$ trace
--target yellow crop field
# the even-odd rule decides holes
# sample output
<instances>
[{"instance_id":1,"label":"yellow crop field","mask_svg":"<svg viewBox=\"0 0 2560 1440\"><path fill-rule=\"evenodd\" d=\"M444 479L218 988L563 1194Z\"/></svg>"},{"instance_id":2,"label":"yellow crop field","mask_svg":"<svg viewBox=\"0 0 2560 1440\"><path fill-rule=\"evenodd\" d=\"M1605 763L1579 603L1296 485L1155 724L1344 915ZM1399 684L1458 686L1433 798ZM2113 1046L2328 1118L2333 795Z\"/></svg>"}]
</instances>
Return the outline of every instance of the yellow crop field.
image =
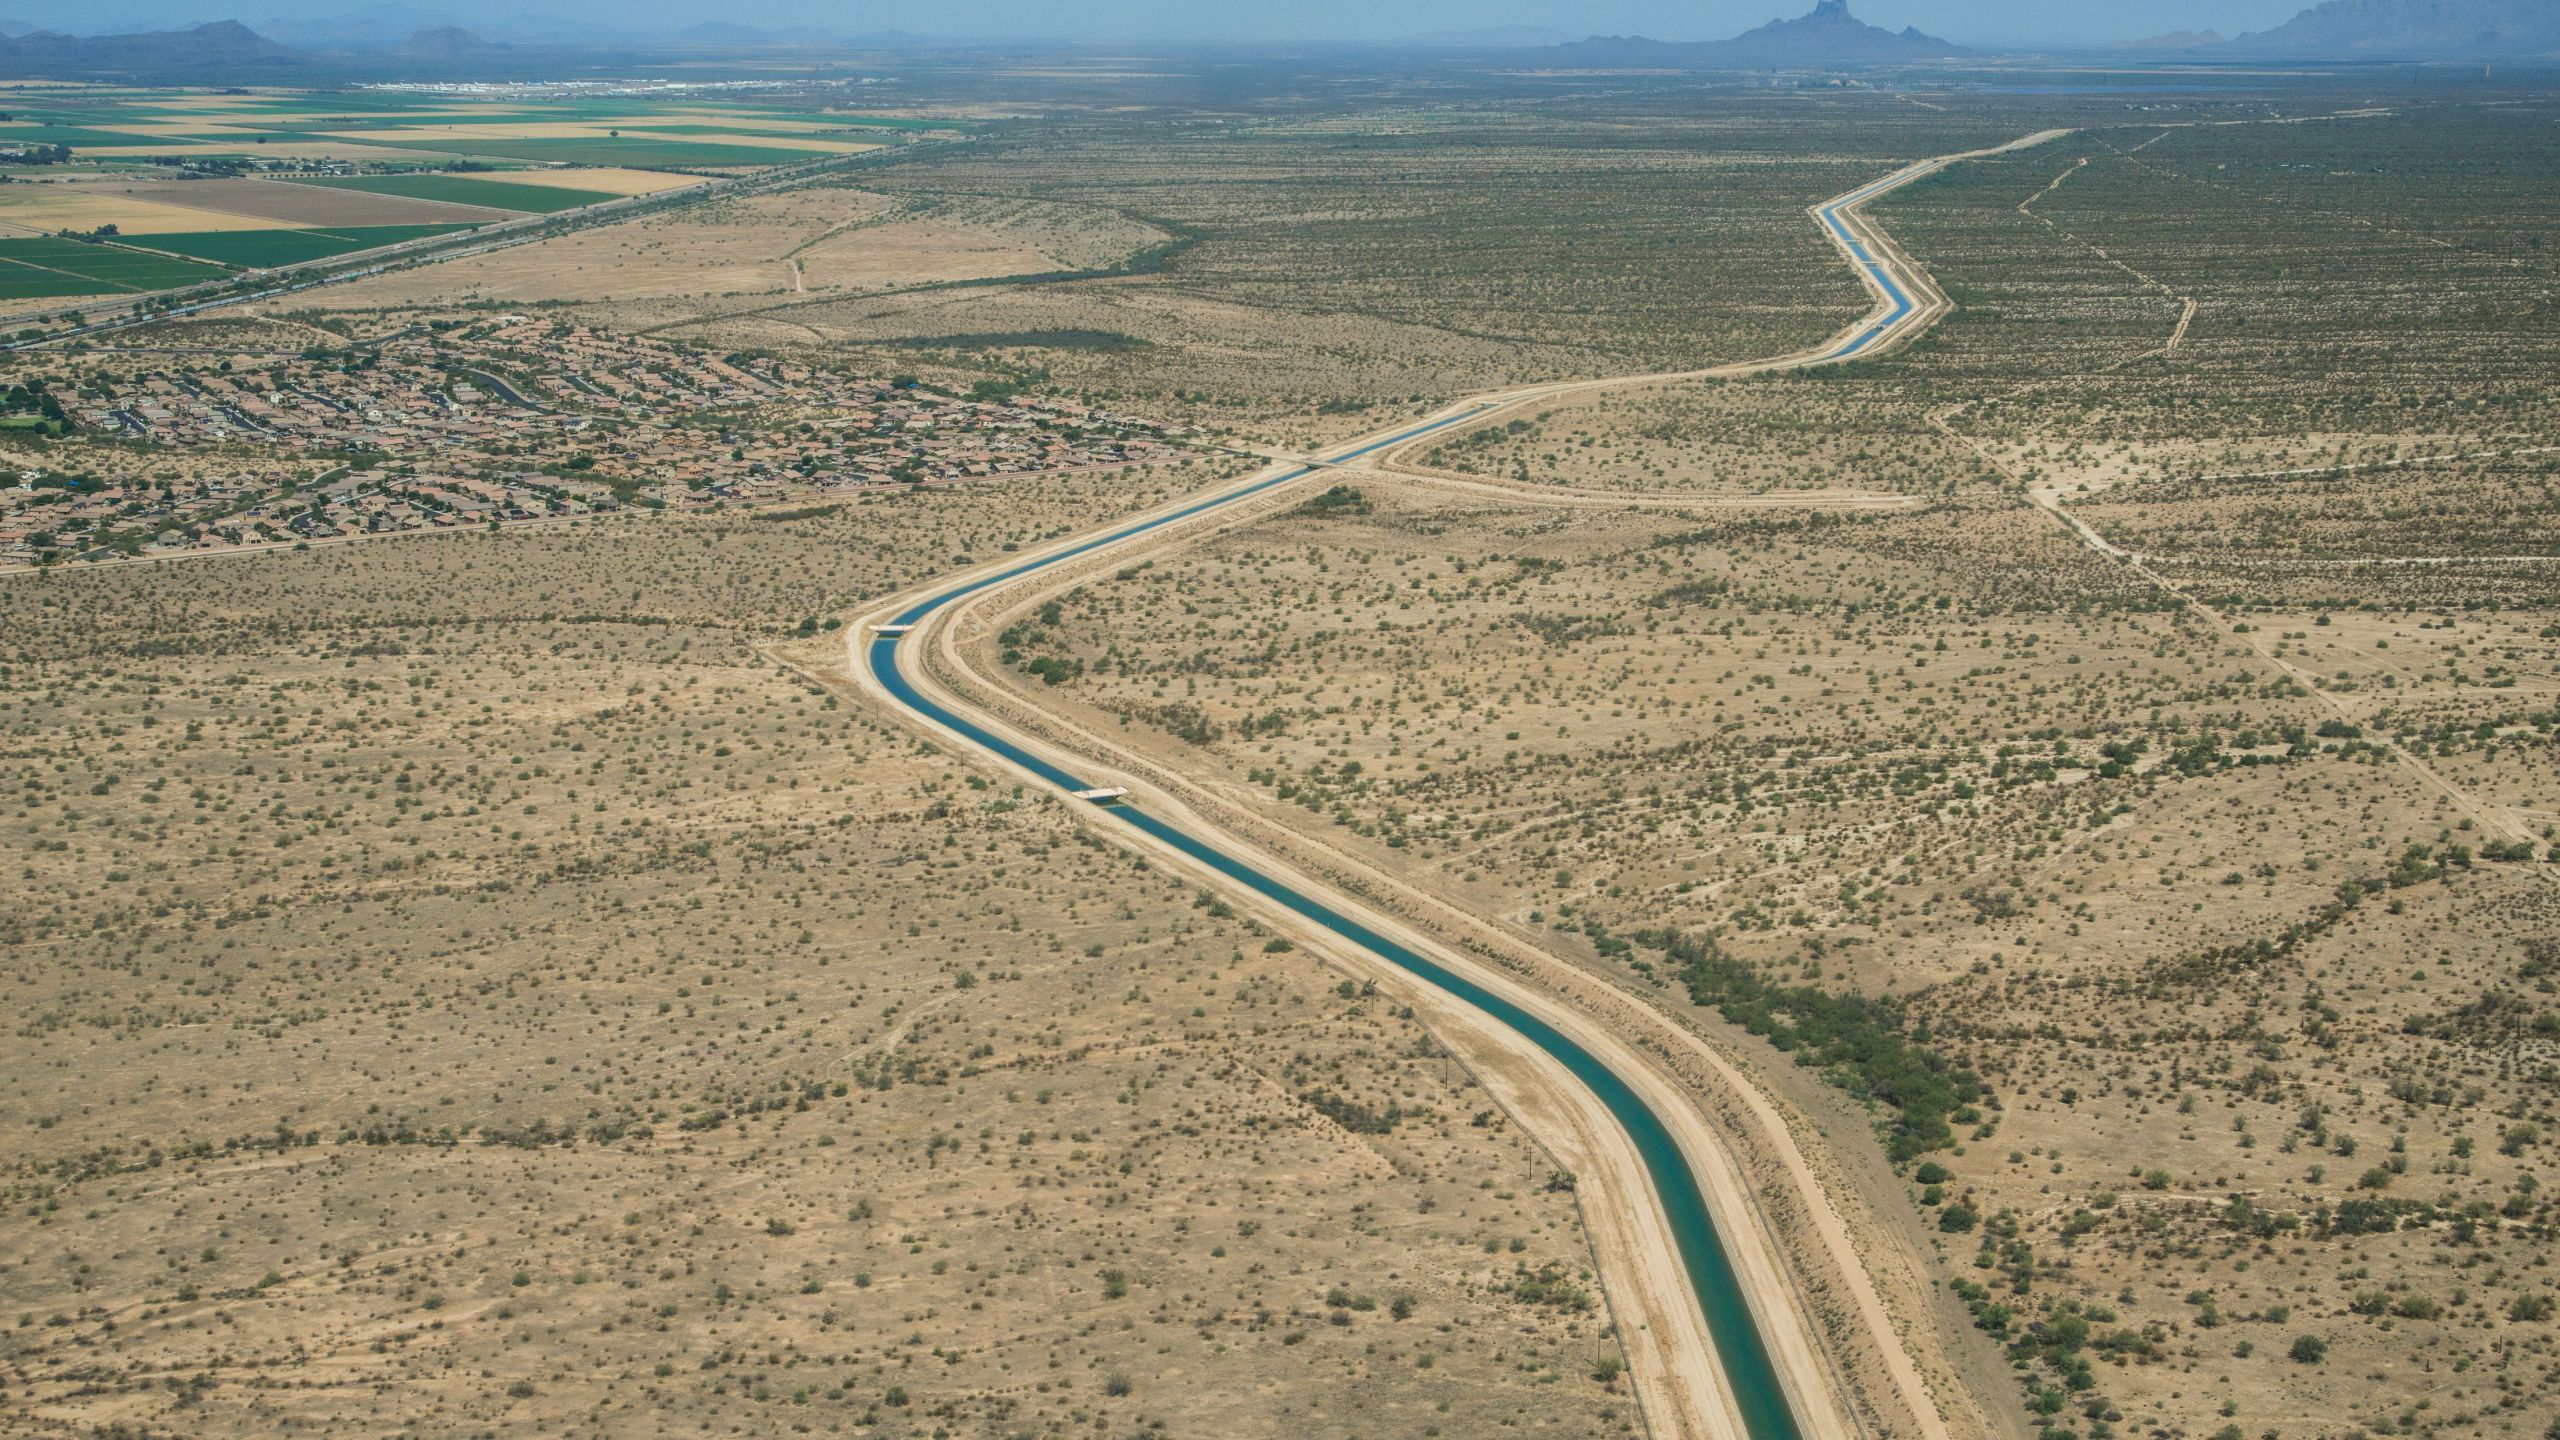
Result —
<instances>
[{"instance_id":1,"label":"yellow crop field","mask_svg":"<svg viewBox=\"0 0 2560 1440\"><path fill-rule=\"evenodd\" d=\"M548 122L455 126L407 126L358 131L324 132L345 138L384 142L408 141L445 146L503 143L522 140L605 139L618 130L628 139L643 120L626 125L614 122ZM709 134L656 137L675 143L688 142L795 151L852 154L879 148L878 144L815 137L755 135L723 131Z\"/></svg>"},{"instance_id":2,"label":"yellow crop field","mask_svg":"<svg viewBox=\"0 0 2560 1440\"><path fill-rule=\"evenodd\" d=\"M166 156L201 147L209 154L253 154L261 159L312 162L376 162L443 163L455 158L447 153L403 150L316 138L310 142L254 144L244 137L238 140L179 141L153 145L80 147L77 153L83 160L132 159Z\"/></svg>"},{"instance_id":3,"label":"yellow crop field","mask_svg":"<svg viewBox=\"0 0 2560 1440\"><path fill-rule=\"evenodd\" d=\"M702 182L696 176L613 167L591 167L479 172L470 177L475 180L563 187L625 196L653 194Z\"/></svg>"},{"instance_id":4,"label":"yellow crop field","mask_svg":"<svg viewBox=\"0 0 2560 1440\"><path fill-rule=\"evenodd\" d=\"M13 185L0 195L0 225L18 231L43 234L63 230L90 231L111 224L122 234L132 236L220 231L303 228L291 222L160 203L100 189L67 185Z\"/></svg>"}]
</instances>

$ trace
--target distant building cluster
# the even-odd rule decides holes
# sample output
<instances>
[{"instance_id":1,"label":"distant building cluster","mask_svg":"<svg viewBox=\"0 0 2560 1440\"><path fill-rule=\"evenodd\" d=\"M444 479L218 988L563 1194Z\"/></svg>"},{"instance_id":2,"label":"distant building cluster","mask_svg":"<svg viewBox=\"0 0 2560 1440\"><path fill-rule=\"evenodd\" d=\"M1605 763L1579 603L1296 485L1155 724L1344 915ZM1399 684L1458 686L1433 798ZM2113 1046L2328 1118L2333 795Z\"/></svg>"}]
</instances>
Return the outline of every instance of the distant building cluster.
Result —
<instances>
[{"instance_id":1,"label":"distant building cluster","mask_svg":"<svg viewBox=\"0 0 2560 1440\"><path fill-rule=\"evenodd\" d=\"M949 483L1150 462L1178 455L1188 432L1091 407L1014 399L997 387L974 398L757 355L717 355L660 340L611 334L556 320L507 316L417 325L374 344L284 356L215 359L107 352L82 358L83 373L52 378L50 394L77 429L42 444L43 468L19 451L14 485L0 471L0 565L88 561L580 516L629 507L683 509L774 502L849 490Z\"/></svg>"}]
</instances>

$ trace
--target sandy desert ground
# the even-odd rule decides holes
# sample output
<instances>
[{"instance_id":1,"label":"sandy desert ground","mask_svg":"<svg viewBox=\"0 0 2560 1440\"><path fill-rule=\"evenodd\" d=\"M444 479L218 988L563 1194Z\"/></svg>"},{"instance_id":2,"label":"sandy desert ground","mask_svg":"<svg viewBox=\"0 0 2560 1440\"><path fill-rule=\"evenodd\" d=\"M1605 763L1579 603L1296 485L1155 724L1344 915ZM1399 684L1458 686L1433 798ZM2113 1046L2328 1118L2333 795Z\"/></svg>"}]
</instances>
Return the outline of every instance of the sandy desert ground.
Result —
<instances>
[{"instance_id":1,"label":"sandy desert ground","mask_svg":"<svg viewBox=\"0 0 2560 1440\"><path fill-rule=\"evenodd\" d=\"M1866 303L1804 206L1909 161L2068 125L2066 140L1948 168L1872 212L1954 305L1924 338L1826 374L1678 380L1556 394L1089 565L991 594L950 633L941 676L1045 744L1103 761L1291 864L1653 1052L1770 1222L1826 1363L1869 1378L1891 1367L1826 1254L1845 1248L1955 1435L2536 1437L2560 1420L2546 1181L2560 1040L2551 355L2547 98L2332 91L2181 96L1690 92L1653 80L1561 107L1510 76L1191 123L1179 109L1085 107L828 184L725 202L324 292L230 336L247 354L534 305L690 343L1073 398L1202 426L1236 473L1509 384L1683 370L1815 345ZM8 580L0 690L19 884L0 1120L14 1138L0 1238L0 1429L15 1433L842 1431L870 1434L1645 1434L1665 1352L1609 1279L1644 1240L1556 1172L1604 1164L1538 1089L1447 1011L906 727L864 699L840 628L903 590L1166 502L1212 470L1079 474L750 515L657 516ZM1147 87L1083 72L968 84Z\"/></svg>"}]
</instances>

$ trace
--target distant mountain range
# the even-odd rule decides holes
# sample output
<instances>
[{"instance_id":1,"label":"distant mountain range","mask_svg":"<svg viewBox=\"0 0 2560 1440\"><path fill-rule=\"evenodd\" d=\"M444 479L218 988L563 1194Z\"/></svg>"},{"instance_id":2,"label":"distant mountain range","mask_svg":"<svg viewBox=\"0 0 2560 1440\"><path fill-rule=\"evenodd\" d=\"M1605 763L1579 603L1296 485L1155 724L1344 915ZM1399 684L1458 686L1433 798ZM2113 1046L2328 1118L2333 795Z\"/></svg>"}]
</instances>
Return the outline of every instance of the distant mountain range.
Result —
<instances>
[{"instance_id":1,"label":"distant mountain range","mask_svg":"<svg viewBox=\"0 0 2560 1440\"><path fill-rule=\"evenodd\" d=\"M2233 49L2252 54L2387 58L2436 56L2516 60L2560 58L2560 5L2551 0L2328 0L2274 29L2234 40Z\"/></svg>"},{"instance_id":2,"label":"distant mountain range","mask_svg":"<svg viewBox=\"0 0 2560 1440\"><path fill-rule=\"evenodd\" d=\"M321 68L393 74L426 69L455 75L557 69L565 62L671 51L805 51L823 48L900 49L937 43L902 31L842 36L807 27L777 29L712 20L671 35L528 11L482 25L397 0L378 2L328 17L264 22L258 30L229 19L181 30L77 36L0 21L0 78L163 80L226 84L280 81ZM2212 31L2181 31L2117 45L2117 53L2147 57L2334 60L2482 59L2509 62L2560 62L2560 0L2324 0L2272 29L2227 39ZM1817 0L1812 11L1718 41L1683 42L1617 35L1558 42L1560 33L1519 25L1405 36L1390 44L1414 48L1518 50L1584 68L1817 69L1934 62L1974 52L1913 28L1891 31L1856 19L1845 0Z\"/></svg>"},{"instance_id":3,"label":"distant mountain range","mask_svg":"<svg viewBox=\"0 0 2560 1440\"><path fill-rule=\"evenodd\" d=\"M2212 31L2184 31L2121 43L2118 51L2160 56L2206 56L2256 60L2411 59L2501 59L2509 61L2560 61L2560 0L2324 0L2272 29L2227 39ZM1973 53L1915 29L1889 31L1854 18L1844 0L1819 0L1810 14L1772 22L1725 41L1667 42L1637 37L1599 36L1555 47L1563 63L1606 68L1825 68L1924 62Z\"/></svg>"},{"instance_id":4,"label":"distant mountain range","mask_svg":"<svg viewBox=\"0 0 2560 1440\"><path fill-rule=\"evenodd\" d=\"M465 20L449 12L400 3L379 3L336 14L298 18L276 17L254 22L257 32L282 44L305 50L376 50L402 47L418 35L450 28L468 29Z\"/></svg>"},{"instance_id":5,"label":"distant mountain range","mask_svg":"<svg viewBox=\"0 0 2560 1440\"><path fill-rule=\"evenodd\" d=\"M1668 42L1639 37L1594 37L1559 47L1567 64L1613 67L1752 68L1850 66L1929 60L1968 53L1961 47L1909 27L1897 33L1858 20L1849 11L1846 0L1818 0L1812 12L1795 18L1776 20L1728 40L1703 42Z\"/></svg>"},{"instance_id":6,"label":"distant mountain range","mask_svg":"<svg viewBox=\"0 0 2560 1440\"><path fill-rule=\"evenodd\" d=\"M2211 32L2190 36L2183 32L2129 44L2128 49L2259 59L2501 59L2515 61L2560 59L2560 4L2552 0L2325 0L2278 26L2225 41Z\"/></svg>"},{"instance_id":7,"label":"distant mountain range","mask_svg":"<svg viewBox=\"0 0 2560 1440\"><path fill-rule=\"evenodd\" d=\"M505 52L513 47L489 40L466 28L448 25L419 30L399 46L399 53L444 58L481 56Z\"/></svg>"},{"instance_id":8,"label":"distant mountain range","mask_svg":"<svg viewBox=\"0 0 2560 1440\"><path fill-rule=\"evenodd\" d=\"M331 15L257 22L256 30L282 43L311 52L356 52L409 51L421 48L424 37L455 29L490 44L502 42L517 46L613 46L623 48L683 48L724 49L828 46L882 49L925 43L920 37L892 31L849 36L810 26L774 28L720 20L708 21L672 33L619 26L604 18L566 17L529 9L501 18L468 19L454 13L390 0Z\"/></svg>"},{"instance_id":9,"label":"distant mountain range","mask_svg":"<svg viewBox=\"0 0 2560 1440\"><path fill-rule=\"evenodd\" d=\"M258 30L231 19L184 29L75 36L0 20L0 78L100 78L218 83L271 82L319 69L399 74L405 66L453 76L493 67L519 73L668 51L889 50L933 43L899 31L843 36L811 28L773 29L709 21L678 33L623 30L531 12L496 27L496 38L449 13L392 1L330 16L263 22Z\"/></svg>"},{"instance_id":10,"label":"distant mountain range","mask_svg":"<svg viewBox=\"0 0 2560 1440\"><path fill-rule=\"evenodd\" d=\"M100 77L192 77L199 83L225 83L236 76L265 76L302 67L308 57L262 36L236 21L225 19L178 31L78 37L41 30L0 38L0 75L11 78Z\"/></svg>"}]
</instances>

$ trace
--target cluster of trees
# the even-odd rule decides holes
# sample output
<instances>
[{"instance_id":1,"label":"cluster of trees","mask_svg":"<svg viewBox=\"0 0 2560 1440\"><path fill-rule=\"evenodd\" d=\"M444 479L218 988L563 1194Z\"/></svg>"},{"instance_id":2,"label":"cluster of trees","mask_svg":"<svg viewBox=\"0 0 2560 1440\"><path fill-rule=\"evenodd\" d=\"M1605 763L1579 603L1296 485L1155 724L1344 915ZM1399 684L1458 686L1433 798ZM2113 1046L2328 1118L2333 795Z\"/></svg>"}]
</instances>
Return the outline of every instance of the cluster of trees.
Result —
<instances>
[{"instance_id":1,"label":"cluster of trees","mask_svg":"<svg viewBox=\"0 0 2560 1440\"><path fill-rule=\"evenodd\" d=\"M46 381L38 376L10 383L5 392L0 392L0 415L36 415L48 421L63 422L67 417L58 399L48 390Z\"/></svg>"},{"instance_id":2,"label":"cluster of trees","mask_svg":"<svg viewBox=\"0 0 2560 1440\"><path fill-rule=\"evenodd\" d=\"M1773 985L1755 966L1726 954L1711 938L1657 928L1636 932L1633 941L1664 953L1696 1004L1713 1006L1727 1019L1765 1038L1853 1094L1892 1108L1887 1150L1897 1164L1955 1144L1954 1123L1977 1123L1984 1088L1977 1073L1936 1053L1908 1033L1900 1006L1889 1000L1833 993L1811 985ZM1623 953L1627 942L1595 932L1604 953Z\"/></svg>"},{"instance_id":3,"label":"cluster of trees","mask_svg":"<svg viewBox=\"0 0 2560 1440\"><path fill-rule=\"evenodd\" d=\"M205 178L230 178L252 173L262 168L262 163L244 156L204 156L169 154L146 157L145 163L177 171L180 179Z\"/></svg>"},{"instance_id":4,"label":"cluster of trees","mask_svg":"<svg viewBox=\"0 0 2560 1440\"><path fill-rule=\"evenodd\" d=\"M1358 488L1343 484L1336 484L1298 507L1296 513L1320 517L1339 514L1364 515L1372 513L1374 507Z\"/></svg>"}]
</instances>

